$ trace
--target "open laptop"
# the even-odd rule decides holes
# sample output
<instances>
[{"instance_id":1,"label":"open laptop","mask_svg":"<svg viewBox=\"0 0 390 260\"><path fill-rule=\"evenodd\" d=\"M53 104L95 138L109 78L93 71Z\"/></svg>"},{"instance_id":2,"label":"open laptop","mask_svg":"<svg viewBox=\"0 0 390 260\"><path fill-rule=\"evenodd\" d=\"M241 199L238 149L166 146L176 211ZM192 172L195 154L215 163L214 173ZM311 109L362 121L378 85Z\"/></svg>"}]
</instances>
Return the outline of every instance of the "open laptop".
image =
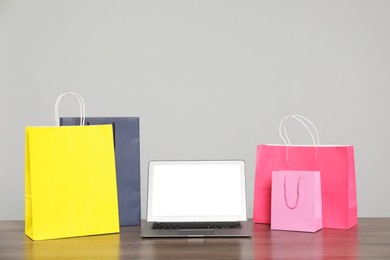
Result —
<instances>
[{"instance_id":1,"label":"open laptop","mask_svg":"<svg viewBox=\"0 0 390 260\"><path fill-rule=\"evenodd\" d=\"M250 237L252 233L252 225L247 221L246 210L245 167L244 160L228 160L226 161L153 161L149 162L147 209L147 220L142 222L141 231L141 237Z\"/></svg>"}]
</instances>

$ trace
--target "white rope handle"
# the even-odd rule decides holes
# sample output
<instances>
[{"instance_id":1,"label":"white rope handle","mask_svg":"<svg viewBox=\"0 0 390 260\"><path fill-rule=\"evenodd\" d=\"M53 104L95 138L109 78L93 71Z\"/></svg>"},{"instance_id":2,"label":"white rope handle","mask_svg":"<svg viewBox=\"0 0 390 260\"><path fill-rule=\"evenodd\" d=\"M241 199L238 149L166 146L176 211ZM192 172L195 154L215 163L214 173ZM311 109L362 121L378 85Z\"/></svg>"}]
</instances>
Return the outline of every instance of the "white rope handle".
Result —
<instances>
[{"instance_id":1,"label":"white rope handle","mask_svg":"<svg viewBox=\"0 0 390 260\"><path fill-rule=\"evenodd\" d=\"M59 118L59 109L58 111L59 104L62 98L67 95L71 95L77 98L79 104L80 112L80 126L84 126L85 122L85 104L83 99L81 95L77 93L73 92L67 92L58 96L55 105L55 122L56 126L58 126L60 125Z\"/></svg>"},{"instance_id":2,"label":"white rope handle","mask_svg":"<svg viewBox=\"0 0 390 260\"><path fill-rule=\"evenodd\" d=\"M282 140L284 141L285 145L291 145L291 143L287 133L287 122L289 118L292 118L296 120L302 124L306 129L309 133L313 142L313 145L320 145L319 136L317 129L313 123L307 118L301 115L287 115L281 119L279 126L279 134ZM314 137L313 133L310 129L306 123L309 123L313 130L314 130L316 138ZM283 131L282 133L282 129L283 127Z\"/></svg>"}]
</instances>

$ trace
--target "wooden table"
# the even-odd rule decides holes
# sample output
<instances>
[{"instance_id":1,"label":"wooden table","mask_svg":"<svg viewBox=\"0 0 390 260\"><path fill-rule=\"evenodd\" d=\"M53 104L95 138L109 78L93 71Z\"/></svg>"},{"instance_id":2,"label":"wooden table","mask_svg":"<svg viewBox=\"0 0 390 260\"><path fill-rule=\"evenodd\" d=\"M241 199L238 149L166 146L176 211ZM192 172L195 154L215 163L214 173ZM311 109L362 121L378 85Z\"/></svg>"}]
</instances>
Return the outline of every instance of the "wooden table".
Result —
<instances>
[{"instance_id":1,"label":"wooden table","mask_svg":"<svg viewBox=\"0 0 390 260\"><path fill-rule=\"evenodd\" d=\"M117 234L41 241L33 241L24 235L24 221L0 221L0 259L122 259L261 259L372 259L390 259L390 218L361 218L357 226L349 230L340 230L324 229L316 233L309 233L278 231L271 231L269 225L259 224L253 225L253 238L219 238L197 239L140 239L140 227L125 227L121 229L121 233Z\"/></svg>"}]
</instances>

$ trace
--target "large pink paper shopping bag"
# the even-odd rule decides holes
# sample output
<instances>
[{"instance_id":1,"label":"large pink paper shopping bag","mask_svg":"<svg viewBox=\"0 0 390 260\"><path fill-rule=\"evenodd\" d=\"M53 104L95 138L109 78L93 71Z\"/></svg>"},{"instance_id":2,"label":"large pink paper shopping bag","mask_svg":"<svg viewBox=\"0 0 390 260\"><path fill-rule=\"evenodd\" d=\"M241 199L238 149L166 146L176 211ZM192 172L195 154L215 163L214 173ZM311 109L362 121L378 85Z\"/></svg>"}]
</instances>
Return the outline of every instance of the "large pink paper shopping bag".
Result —
<instances>
[{"instance_id":1,"label":"large pink paper shopping bag","mask_svg":"<svg viewBox=\"0 0 390 260\"><path fill-rule=\"evenodd\" d=\"M271 209L271 229L295 231L314 232L322 229L322 214L321 191L321 186L320 171L272 171L272 186Z\"/></svg>"},{"instance_id":2,"label":"large pink paper shopping bag","mask_svg":"<svg viewBox=\"0 0 390 260\"><path fill-rule=\"evenodd\" d=\"M319 145L319 140L318 133L314 126L310 121L300 115L285 116L281 122L279 128L280 134L286 145L258 145L257 149L254 198L253 219L254 223L270 223L271 217L271 179L272 171L279 170L292 170L321 171L321 176L323 227L325 228L348 229L357 224L357 209L356 186L354 158L354 147L351 145ZM312 136L314 145L299 146L290 144L286 128L286 121L290 118L295 119L302 123ZM314 137L308 126L304 121L309 122L312 127L315 131L317 138Z\"/></svg>"}]
</instances>

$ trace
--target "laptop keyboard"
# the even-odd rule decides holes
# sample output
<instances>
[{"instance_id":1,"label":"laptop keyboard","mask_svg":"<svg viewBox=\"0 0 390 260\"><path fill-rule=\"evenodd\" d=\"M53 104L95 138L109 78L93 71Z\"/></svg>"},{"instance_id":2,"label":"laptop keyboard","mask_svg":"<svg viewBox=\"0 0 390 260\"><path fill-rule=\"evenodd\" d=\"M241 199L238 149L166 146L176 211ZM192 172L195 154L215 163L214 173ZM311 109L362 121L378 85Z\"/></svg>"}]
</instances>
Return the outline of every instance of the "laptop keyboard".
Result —
<instances>
[{"instance_id":1,"label":"laptop keyboard","mask_svg":"<svg viewBox=\"0 0 390 260\"><path fill-rule=\"evenodd\" d=\"M241 226L240 222L154 222L152 228L155 229L239 229L242 227Z\"/></svg>"}]
</instances>

